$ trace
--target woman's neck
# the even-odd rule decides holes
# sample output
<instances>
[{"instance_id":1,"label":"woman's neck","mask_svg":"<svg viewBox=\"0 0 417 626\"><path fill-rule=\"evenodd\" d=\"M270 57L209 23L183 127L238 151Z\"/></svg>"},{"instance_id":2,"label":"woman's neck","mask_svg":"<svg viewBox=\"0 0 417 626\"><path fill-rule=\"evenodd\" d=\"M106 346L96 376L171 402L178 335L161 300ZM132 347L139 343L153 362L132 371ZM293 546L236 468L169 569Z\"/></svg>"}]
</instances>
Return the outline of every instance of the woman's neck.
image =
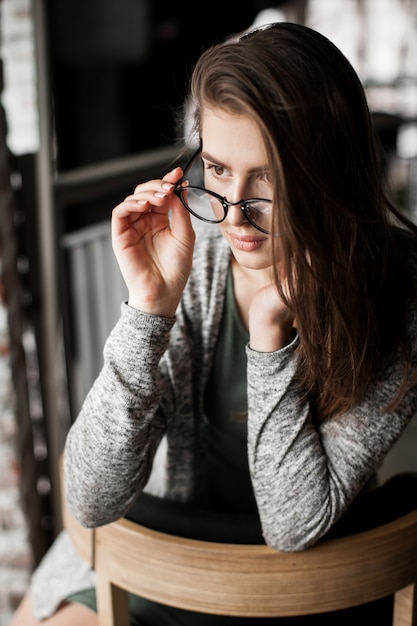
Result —
<instances>
[{"instance_id":1,"label":"woman's neck","mask_svg":"<svg viewBox=\"0 0 417 626\"><path fill-rule=\"evenodd\" d=\"M231 268L233 278L234 292L237 309L245 327L249 330L249 306L255 294L263 287L269 284L273 281L272 269L268 268L261 270L257 270L246 268L237 263L232 257Z\"/></svg>"}]
</instances>

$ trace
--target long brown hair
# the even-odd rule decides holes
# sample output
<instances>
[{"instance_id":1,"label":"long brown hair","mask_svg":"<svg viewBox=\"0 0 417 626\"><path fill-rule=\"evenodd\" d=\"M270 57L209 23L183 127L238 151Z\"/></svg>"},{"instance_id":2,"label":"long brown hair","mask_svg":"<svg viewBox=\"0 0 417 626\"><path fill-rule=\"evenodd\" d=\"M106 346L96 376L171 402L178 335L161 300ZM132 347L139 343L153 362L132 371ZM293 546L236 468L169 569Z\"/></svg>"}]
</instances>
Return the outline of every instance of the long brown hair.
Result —
<instances>
[{"instance_id":1,"label":"long brown hair","mask_svg":"<svg viewBox=\"0 0 417 626\"><path fill-rule=\"evenodd\" d=\"M281 234L276 240L276 253L283 265L288 281L288 304L294 313L300 337L298 352L298 375L301 383L315 401L322 419L348 410L359 402L380 367L386 366L389 358L401 358L404 365L403 383L387 409L397 407L407 388L411 371L407 313L416 294L411 248L417 250L416 227L388 201L382 154L361 82L347 59L326 37L305 26L279 23L246 35L236 42L219 43L203 53L196 65L191 79L190 96L194 106L197 132L202 108L207 105L214 105L232 112L249 114L259 124L274 174L275 231ZM277 274L277 287L282 291Z\"/></svg>"}]
</instances>

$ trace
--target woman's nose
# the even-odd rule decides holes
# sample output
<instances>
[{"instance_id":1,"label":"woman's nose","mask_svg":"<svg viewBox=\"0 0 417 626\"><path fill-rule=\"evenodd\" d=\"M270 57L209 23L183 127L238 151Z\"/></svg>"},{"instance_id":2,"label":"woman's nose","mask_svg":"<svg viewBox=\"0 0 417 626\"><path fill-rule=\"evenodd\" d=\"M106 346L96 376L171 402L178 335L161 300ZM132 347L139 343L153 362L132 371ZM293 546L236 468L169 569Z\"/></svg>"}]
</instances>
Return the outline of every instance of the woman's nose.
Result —
<instances>
[{"instance_id":1,"label":"woman's nose","mask_svg":"<svg viewBox=\"0 0 417 626\"><path fill-rule=\"evenodd\" d=\"M249 191L246 179L235 177L231 183L225 191L228 201L232 203L236 203L244 198L249 196L247 195Z\"/></svg>"},{"instance_id":2,"label":"woman's nose","mask_svg":"<svg viewBox=\"0 0 417 626\"><path fill-rule=\"evenodd\" d=\"M242 224L247 221L247 220L243 212L241 204L234 204L228 207L227 218L228 222L232 225L237 226Z\"/></svg>"},{"instance_id":3,"label":"woman's nose","mask_svg":"<svg viewBox=\"0 0 417 626\"><path fill-rule=\"evenodd\" d=\"M227 219L231 225L239 225L247 221L246 217L242 209L240 202L244 198L248 191L247 186L247 181L236 177L233 181L232 185L227 189L227 200L232 203L236 203L228 207Z\"/></svg>"}]
</instances>

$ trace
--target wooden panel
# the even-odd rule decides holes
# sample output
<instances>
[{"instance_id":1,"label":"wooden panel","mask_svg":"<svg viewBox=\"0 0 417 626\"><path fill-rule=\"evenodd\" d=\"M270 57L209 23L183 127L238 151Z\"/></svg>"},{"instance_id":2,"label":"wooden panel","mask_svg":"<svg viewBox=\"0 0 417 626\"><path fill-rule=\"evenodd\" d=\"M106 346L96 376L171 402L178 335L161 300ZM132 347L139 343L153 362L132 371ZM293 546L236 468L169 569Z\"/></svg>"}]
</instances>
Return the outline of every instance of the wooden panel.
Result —
<instances>
[{"instance_id":1,"label":"wooden panel","mask_svg":"<svg viewBox=\"0 0 417 626\"><path fill-rule=\"evenodd\" d=\"M395 593L394 626L417 626L415 599L415 586L417 567L417 510L395 521L372 530L339 539L323 541L308 549L297 553L280 552L264 545L245 545L218 543L182 538L151 530L124 519L93 530L81 527L71 513L63 496L62 503L64 524L78 552L95 567L97 576L97 592L100 626L129 626L126 591L161 603L203 613L249 617L292 616L328 612L366 603Z\"/></svg>"},{"instance_id":2,"label":"wooden panel","mask_svg":"<svg viewBox=\"0 0 417 626\"><path fill-rule=\"evenodd\" d=\"M117 585L150 599L208 613L247 616L298 615L336 610L384 597L413 582L417 549L417 512L377 529L346 538L323 542L305 551L296 553L282 553L265 546L253 546L222 544L173 537L141 527L125 520L96 529L96 564L98 572L111 573L111 580Z\"/></svg>"}]
</instances>

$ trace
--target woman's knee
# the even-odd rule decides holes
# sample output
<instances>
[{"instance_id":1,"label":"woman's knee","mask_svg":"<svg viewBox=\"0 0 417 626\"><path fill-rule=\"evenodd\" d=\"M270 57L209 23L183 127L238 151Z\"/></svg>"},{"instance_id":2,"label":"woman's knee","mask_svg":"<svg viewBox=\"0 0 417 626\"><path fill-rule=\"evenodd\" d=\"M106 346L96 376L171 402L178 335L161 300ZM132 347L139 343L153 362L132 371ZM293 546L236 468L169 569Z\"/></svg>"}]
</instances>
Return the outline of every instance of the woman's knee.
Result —
<instances>
[{"instance_id":1,"label":"woman's knee","mask_svg":"<svg viewBox=\"0 0 417 626\"><path fill-rule=\"evenodd\" d=\"M98 618L96 613L84 605L77 603L65 603L52 615L46 619L40 622L35 617L33 611L32 598L29 590L23 599L9 625L10 626L98 626Z\"/></svg>"}]
</instances>

